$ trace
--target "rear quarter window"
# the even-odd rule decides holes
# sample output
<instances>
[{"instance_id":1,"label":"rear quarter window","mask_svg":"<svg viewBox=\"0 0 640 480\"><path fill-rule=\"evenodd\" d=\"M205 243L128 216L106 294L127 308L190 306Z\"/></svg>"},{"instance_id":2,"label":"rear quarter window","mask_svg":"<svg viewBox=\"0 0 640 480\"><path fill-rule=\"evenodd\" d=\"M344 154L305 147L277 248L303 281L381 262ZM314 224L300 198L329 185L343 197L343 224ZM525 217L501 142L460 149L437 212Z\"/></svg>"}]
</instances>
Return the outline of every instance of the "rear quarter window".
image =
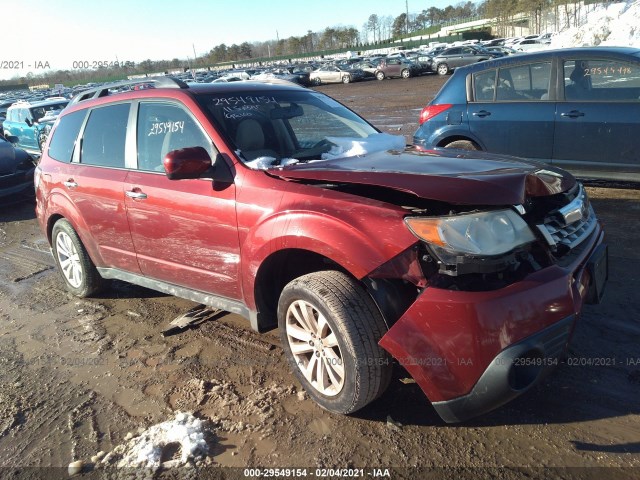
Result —
<instances>
[{"instance_id":1,"label":"rear quarter window","mask_svg":"<svg viewBox=\"0 0 640 480\"><path fill-rule=\"evenodd\" d=\"M54 131L49 146L48 154L50 158L58 161L67 163L71 161L80 129L85 117L86 111L82 110L64 116L60 120L58 125Z\"/></svg>"}]
</instances>

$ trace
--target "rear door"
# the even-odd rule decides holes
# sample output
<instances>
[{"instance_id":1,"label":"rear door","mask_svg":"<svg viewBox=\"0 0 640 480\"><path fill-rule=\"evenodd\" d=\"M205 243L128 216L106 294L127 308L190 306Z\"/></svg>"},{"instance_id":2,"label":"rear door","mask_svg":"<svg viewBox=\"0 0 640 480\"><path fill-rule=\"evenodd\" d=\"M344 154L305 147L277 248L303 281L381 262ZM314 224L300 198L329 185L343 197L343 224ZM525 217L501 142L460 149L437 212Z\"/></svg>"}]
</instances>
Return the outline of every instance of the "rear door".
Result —
<instances>
[{"instance_id":1,"label":"rear door","mask_svg":"<svg viewBox=\"0 0 640 480\"><path fill-rule=\"evenodd\" d=\"M128 116L131 105L127 102L92 108L86 118L85 111L74 112L56 129L49 148L49 155L53 157L66 157L67 153L57 153L58 143L66 135L72 135L79 122L84 122L80 134L80 139L73 151L73 160L72 164L62 165L56 174L59 184L73 204L79 215L75 223L80 235L85 242L90 241L97 250L103 261L101 266L118 268L134 272L139 272L128 224L124 203L123 183L127 174L125 166L125 148ZM74 145L71 140L59 145Z\"/></svg>"},{"instance_id":2,"label":"rear door","mask_svg":"<svg viewBox=\"0 0 640 480\"><path fill-rule=\"evenodd\" d=\"M468 120L471 134L480 141L487 151L550 161L553 147L555 106L555 101L550 97L551 61L502 67L478 72L472 75L473 91L473 100L467 104Z\"/></svg>"},{"instance_id":3,"label":"rear door","mask_svg":"<svg viewBox=\"0 0 640 480\"><path fill-rule=\"evenodd\" d=\"M202 146L215 159L217 153L201 125L181 103L164 101L143 101L139 103L137 115L137 168L130 171L125 181L125 193L127 213L141 271L147 277L233 299L240 299L239 280L239 247L235 203L235 186L231 184L221 189L214 189L212 181L204 179L180 180L169 180L165 174L162 161L167 152L187 147Z\"/></svg>"},{"instance_id":4,"label":"rear door","mask_svg":"<svg viewBox=\"0 0 640 480\"><path fill-rule=\"evenodd\" d=\"M578 57L564 60L561 65L563 93L563 100L559 101L556 118L556 132L553 156L553 164L580 172L593 172L604 171L613 172L624 178L624 172L640 172L640 62L623 61L600 58Z\"/></svg>"}]
</instances>

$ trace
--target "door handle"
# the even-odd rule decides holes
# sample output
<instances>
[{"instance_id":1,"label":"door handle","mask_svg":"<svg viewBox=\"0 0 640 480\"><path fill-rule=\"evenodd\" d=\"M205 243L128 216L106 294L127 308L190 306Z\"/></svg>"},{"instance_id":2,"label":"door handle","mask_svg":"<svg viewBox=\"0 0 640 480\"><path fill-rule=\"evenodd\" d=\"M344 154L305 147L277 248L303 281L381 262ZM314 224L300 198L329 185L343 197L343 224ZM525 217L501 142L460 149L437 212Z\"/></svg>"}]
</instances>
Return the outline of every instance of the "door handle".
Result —
<instances>
[{"instance_id":1,"label":"door handle","mask_svg":"<svg viewBox=\"0 0 640 480\"><path fill-rule=\"evenodd\" d=\"M491 112L484 110L480 110L480 111L471 113L473 116L477 116L483 118L491 115Z\"/></svg>"},{"instance_id":2,"label":"door handle","mask_svg":"<svg viewBox=\"0 0 640 480\"><path fill-rule=\"evenodd\" d=\"M126 196L127 196L134 199L146 199L148 195L144 193L144 192L132 190L133 191L127 191L125 192Z\"/></svg>"},{"instance_id":3,"label":"door handle","mask_svg":"<svg viewBox=\"0 0 640 480\"><path fill-rule=\"evenodd\" d=\"M571 110L573 111L562 113L561 112L561 116L566 117L574 118L581 117L585 115L584 113L576 110Z\"/></svg>"},{"instance_id":4,"label":"door handle","mask_svg":"<svg viewBox=\"0 0 640 480\"><path fill-rule=\"evenodd\" d=\"M68 188L75 188L79 185L72 179L68 179L70 180L63 182L64 186L65 186Z\"/></svg>"}]
</instances>

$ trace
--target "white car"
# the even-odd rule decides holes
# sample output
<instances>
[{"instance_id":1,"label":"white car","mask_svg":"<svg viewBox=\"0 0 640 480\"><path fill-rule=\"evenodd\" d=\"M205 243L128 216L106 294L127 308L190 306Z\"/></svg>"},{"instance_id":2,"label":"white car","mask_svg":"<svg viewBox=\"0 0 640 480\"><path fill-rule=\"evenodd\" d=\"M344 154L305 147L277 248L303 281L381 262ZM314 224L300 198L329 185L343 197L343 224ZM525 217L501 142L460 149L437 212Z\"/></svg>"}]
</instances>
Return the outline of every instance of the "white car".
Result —
<instances>
[{"instance_id":1,"label":"white car","mask_svg":"<svg viewBox=\"0 0 640 480\"><path fill-rule=\"evenodd\" d=\"M543 49L547 47L548 45L536 39L523 39L511 45L510 47L517 51L531 51Z\"/></svg>"}]
</instances>

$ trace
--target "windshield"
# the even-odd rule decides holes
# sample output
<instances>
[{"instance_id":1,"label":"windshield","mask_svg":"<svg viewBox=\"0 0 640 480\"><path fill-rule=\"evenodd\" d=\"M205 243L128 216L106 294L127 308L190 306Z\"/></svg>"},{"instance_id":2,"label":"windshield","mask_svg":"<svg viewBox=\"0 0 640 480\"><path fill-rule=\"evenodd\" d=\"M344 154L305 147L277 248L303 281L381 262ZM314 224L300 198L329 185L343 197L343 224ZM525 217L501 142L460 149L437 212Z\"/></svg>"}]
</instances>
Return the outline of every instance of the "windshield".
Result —
<instances>
[{"instance_id":1,"label":"windshield","mask_svg":"<svg viewBox=\"0 0 640 480\"><path fill-rule=\"evenodd\" d=\"M225 94L203 94L198 96L198 100L227 139L235 148L241 159L252 167L261 168L265 165L281 165L322 159L324 154L338 153L339 139L350 139L361 140L378 134L377 130L363 119L331 98L319 93L310 91L283 91L267 93L263 90L252 92L243 91ZM249 163L260 158L266 158L261 162Z\"/></svg>"}]
</instances>

